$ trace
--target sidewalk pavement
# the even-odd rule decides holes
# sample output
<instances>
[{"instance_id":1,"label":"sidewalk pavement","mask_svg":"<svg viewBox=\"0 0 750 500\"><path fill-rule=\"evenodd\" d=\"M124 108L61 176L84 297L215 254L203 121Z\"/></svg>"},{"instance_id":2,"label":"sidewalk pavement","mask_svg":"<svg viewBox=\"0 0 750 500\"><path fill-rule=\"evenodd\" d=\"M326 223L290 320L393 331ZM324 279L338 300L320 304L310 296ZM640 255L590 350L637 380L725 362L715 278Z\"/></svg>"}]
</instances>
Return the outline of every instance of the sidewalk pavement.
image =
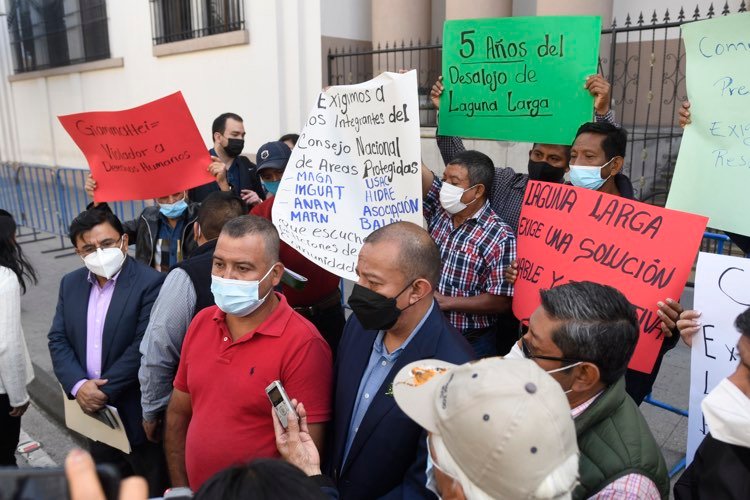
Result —
<instances>
[{"instance_id":1,"label":"sidewalk pavement","mask_svg":"<svg viewBox=\"0 0 750 500\"><path fill-rule=\"evenodd\" d=\"M29 389L35 404L64 424L64 418L61 392L53 372L47 344L47 334L54 314L59 292L59 283L63 275L83 265L81 259L73 253L69 242L65 241L66 250L60 251L61 246L60 237L37 242L27 236L20 238L24 252L39 274L39 285L31 287L22 300L22 322L36 376ZM654 398L683 409L688 408L689 386L690 350L681 342L666 355L653 391ZM641 408L658 443L670 469L685 455L688 419L644 403ZM686 308L693 306L692 288L687 288L681 300ZM42 233L38 238L49 237Z\"/></svg>"}]
</instances>

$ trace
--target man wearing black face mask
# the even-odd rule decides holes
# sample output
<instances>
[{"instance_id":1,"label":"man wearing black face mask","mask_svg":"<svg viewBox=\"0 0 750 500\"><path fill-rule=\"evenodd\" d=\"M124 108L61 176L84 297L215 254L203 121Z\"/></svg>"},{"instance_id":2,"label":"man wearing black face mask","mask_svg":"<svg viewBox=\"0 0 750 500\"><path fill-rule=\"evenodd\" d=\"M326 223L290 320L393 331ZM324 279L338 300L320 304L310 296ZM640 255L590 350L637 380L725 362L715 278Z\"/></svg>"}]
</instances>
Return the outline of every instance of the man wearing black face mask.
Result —
<instances>
[{"instance_id":1,"label":"man wearing black face mask","mask_svg":"<svg viewBox=\"0 0 750 500\"><path fill-rule=\"evenodd\" d=\"M516 232L517 232L523 196L529 179L550 182L564 183L564 176L567 171L570 158L570 146L550 144L535 143L529 153L528 174L517 173L512 167L497 167L489 200L492 208L498 216ZM585 86L595 99L595 118L597 122L606 122L614 124L614 114L610 107L610 84L600 75L591 75L586 79ZM438 131L436 140L445 164L450 163L458 153L466 150L460 137L441 136ZM440 97L443 91L442 76L433 86L430 95L433 105L439 109Z\"/></svg>"},{"instance_id":2,"label":"man wearing black face mask","mask_svg":"<svg viewBox=\"0 0 750 500\"><path fill-rule=\"evenodd\" d=\"M190 200L200 203L211 193L219 190L226 191L232 191L251 207L259 203L265 199L265 193L256 170L256 166L248 158L241 156L244 146L245 131L242 118L238 115L233 113L223 113L214 120L212 127L212 136L214 147L209 151L212 156L219 159L226 167L217 171L213 171L220 162L215 162L208 168L215 177L216 181L191 189L188 194Z\"/></svg>"},{"instance_id":3,"label":"man wearing black face mask","mask_svg":"<svg viewBox=\"0 0 750 500\"><path fill-rule=\"evenodd\" d=\"M334 374L334 427L326 466L327 474L335 480L342 499L399 498L435 498L426 488L426 444L424 431L399 410L393 397L392 385L394 377L403 366L426 356L455 363L464 363L474 358L470 346L446 320L432 297L439 280L441 260L439 251L428 232L413 223L398 222L381 228L367 237L359 255L357 267L358 281L349 299L353 313L348 320L340 344Z\"/></svg>"}]
</instances>

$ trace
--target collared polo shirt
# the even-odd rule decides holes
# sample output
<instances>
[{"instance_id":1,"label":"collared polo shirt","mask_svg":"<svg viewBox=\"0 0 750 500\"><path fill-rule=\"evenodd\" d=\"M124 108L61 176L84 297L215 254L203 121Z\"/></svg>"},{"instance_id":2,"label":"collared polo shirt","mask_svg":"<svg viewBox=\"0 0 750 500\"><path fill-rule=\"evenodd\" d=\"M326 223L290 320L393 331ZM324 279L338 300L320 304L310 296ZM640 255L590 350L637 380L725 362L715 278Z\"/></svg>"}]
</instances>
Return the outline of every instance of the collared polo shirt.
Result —
<instances>
[{"instance_id":1,"label":"collared polo shirt","mask_svg":"<svg viewBox=\"0 0 750 500\"><path fill-rule=\"evenodd\" d=\"M329 346L310 322L292 310L282 295L276 294L280 302L268 318L256 329L233 341L225 321L226 315L216 306L208 307L196 315L187 332L174 385L176 389L191 394L192 417L188 428L185 447L185 460L190 487L195 491L213 474L232 465L263 457L277 457L270 403L264 389L275 380L280 380L289 396L304 403L310 424L326 422L331 419L332 358Z\"/></svg>"}]
</instances>

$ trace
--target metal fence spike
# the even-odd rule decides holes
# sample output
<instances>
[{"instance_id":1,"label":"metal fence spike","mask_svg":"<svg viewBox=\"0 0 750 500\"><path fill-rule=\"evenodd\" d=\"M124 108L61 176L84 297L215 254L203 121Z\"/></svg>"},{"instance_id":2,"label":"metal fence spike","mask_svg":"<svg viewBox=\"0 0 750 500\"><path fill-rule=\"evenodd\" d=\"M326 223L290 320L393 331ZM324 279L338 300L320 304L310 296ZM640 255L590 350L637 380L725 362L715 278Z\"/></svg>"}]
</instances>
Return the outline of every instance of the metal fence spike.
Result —
<instances>
[{"instance_id":1,"label":"metal fence spike","mask_svg":"<svg viewBox=\"0 0 750 500\"><path fill-rule=\"evenodd\" d=\"M637 22L638 25L641 26L642 26L645 21L644 20L643 14L644 13L640 12L638 21Z\"/></svg>"},{"instance_id":2,"label":"metal fence spike","mask_svg":"<svg viewBox=\"0 0 750 500\"><path fill-rule=\"evenodd\" d=\"M668 23L670 21L670 17L668 8L667 8L663 19L665 23Z\"/></svg>"},{"instance_id":3,"label":"metal fence spike","mask_svg":"<svg viewBox=\"0 0 750 500\"><path fill-rule=\"evenodd\" d=\"M631 26L631 18L629 12L626 17L625 26L627 27Z\"/></svg>"},{"instance_id":4,"label":"metal fence spike","mask_svg":"<svg viewBox=\"0 0 750 500\"><path fill-rule=\"evenodd\" d=\"M713 3L711 3L708 10L707 17L707 18L711 19L714 15L714 8Z\"/></svg>"},{"instance_id":5,"label":"metal fence spike","mask_svg":"<svg viewBox=\"0 0 750 500\"><path fill-rule=\"evenodd\" d=\"M651 24L654 25L658 22L658 17L656 11L654 9L651 20Z\"/></svg>"},{"instance_id":6,"label":"metal fence spike","mask_svg":"<svg viewBox=\"0 0 750 500\"><path fill-rule=\"evenodd\" d=\"M728 1L725 1L725 3L722 11L722 15L726 16L727 15L730 13L729 4L728 6Z\"/></svg>"},{"instance_id":7,"label":"metal fence spike","mask_svg":"<svg viewBox=\"0 0 750 500\"><path fill-rule=\"evenodd\" d=\"M742 0L742 1L739 8L738 12L746 12L746 4L745 0Z\"/></svg>"},{"instance_id":8,"label":"metal fence spike","mask_svg":"<svg viewBox=\"0 0 750 500\"><path fill-rule=\"evenodd\" d=\"M685 18L685 14L684 9L685 8L681 7L677 18L679 22L683 22Z\"/></svg>"},{"instance_id":9,"label":"metal fence spike","mask_svg":"<svg viewBox=\"0 0 750 500\"><path fill-rule=\"evenodd\" d=\"M692 16L694 20L698 20L700 18L700 14L699 7L697 4L693 15L694 16Z\"/></svg>"}]
</instances>

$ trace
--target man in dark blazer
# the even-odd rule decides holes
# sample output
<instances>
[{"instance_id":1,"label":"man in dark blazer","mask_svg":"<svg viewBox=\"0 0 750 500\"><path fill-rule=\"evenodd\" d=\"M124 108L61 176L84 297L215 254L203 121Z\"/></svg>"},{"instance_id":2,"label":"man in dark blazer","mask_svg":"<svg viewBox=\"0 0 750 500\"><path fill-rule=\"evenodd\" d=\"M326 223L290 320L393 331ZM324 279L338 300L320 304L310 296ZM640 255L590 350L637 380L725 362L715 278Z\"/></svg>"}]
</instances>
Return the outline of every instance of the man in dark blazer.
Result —
<instances>
[{"instance_id":1,"label":"man in dark blazer","mask_svg":"<svg viewBox=\"0 0 750 500\"><path fill-rule=\"evenodd\" d=\"M69 237L86 266L63 276L56 312L48 337L54 372L68 397L76 400L85 412L94 414L107 405L115 406L121 416L132 450L129 455L102 443L90 441L89 448L96 462L114 463L124 476L135 474L145 476L149 484L150 496L160 496L169 484L163 452L159 444L147 442L141 423L140 388L138 378L140 359L139 346L147 326L152 305L157 297L164 275L127 256L128 240L121 223L111 211L94 208L82 213L71 222Z\"/></svg>"},{"instance_id":2,"label":"man in dark blazer","mask_svg":"<svg viewBox=\"0 0 750 500\"><path fill-rule=\"evenodd\" d=\"M467 342L446 320L433 298L442 265L439 250L427 232L416 224L399 222L381 228L366 238L358 259L357 272L359 279L348 301L354 313L347 322L340 345L335 370L333 439L328 448L327 473L335 479L342 499L399 498L435 498L426 487L426 433L399 409L393 397L392 382L401 367L418 359L433 358L462 364L475 358Z\"/></svg>"}]
</instances>

